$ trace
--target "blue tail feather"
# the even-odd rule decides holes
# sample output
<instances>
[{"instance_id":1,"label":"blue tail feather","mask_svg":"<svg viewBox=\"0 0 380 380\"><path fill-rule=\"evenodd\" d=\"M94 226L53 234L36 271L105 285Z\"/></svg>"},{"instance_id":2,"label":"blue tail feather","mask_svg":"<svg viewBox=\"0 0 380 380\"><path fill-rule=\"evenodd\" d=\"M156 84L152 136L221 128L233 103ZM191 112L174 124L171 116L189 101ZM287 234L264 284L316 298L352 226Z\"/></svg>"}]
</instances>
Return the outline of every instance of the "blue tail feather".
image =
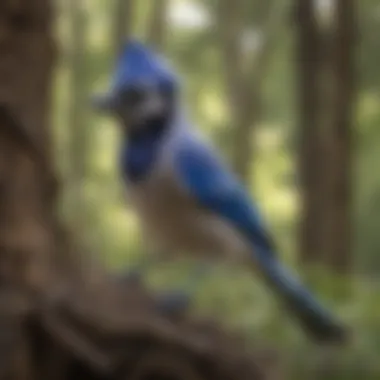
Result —
<instances>
[{"instance_id":1,"label":"blue tail feather","mask_svg":"<svg viewBox=\"0 0 380 380\"><path fill-rule=\"evenodd\" d=\"M307 334L317 341L322 342L342 342L346 340L347 336L347 332L344 326L338 321L334 317L331 313L320 304L317 301L295 277L295 276L284 268L274 257L274 255L268 255L267 252L255 250L254 260L260 266L260 271L269 285L280 297L284 302L286 306L299 322Z\"/></svg>"}]
</instances>

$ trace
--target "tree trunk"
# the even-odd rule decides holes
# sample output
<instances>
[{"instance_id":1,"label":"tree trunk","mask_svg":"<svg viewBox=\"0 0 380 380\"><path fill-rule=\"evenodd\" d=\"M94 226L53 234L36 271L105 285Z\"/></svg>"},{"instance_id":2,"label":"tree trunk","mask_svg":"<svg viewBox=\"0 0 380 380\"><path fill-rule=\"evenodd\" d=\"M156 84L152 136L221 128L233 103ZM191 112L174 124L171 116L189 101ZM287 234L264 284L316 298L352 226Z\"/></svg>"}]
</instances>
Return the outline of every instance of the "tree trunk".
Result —
<instances>
[{"instance_id":1,"label":"tree trunk","mask_svg":"<svg viewBox=\"0 0 380 380\"><path fill-rule=\"evenodd\" d=\"M324 213L325 207L322 187L324 180L324 162L326 151L323 155L323 139L319 121L320 111L319 82L321 78L321 70L322 66L321 57L321 36L318 26L312 0L298 0L296 6L296 18L298 35L297 58L297 73L299 77L299 108L300 114L299 125L299 176L301 192L301 207L300 236L300 258L303 263L314 263L318 261L323 253L323 243Z\"/></svg>"},{"instance_id":2,"label":"tree trunk","mask_svg":"<svg viewBox=\"0 0 380 380\"><path fill-rule=\"evenodd\" d=\"M25 379L30 378L31 367L31 354L24 339L20 320L31 307L29 299L34 299L36 294L50 288L51 276L49 256L53 248L53 242L49 234L53 193L48 180L52 171L50 146L51 138L48 123L50 104L50 88L55 49L51 29L52 15L49 1L41 0L37 1L24 1L15 2L1 2L0 7L0 97L0 348L0 378Z\"/></svg>"},{"instance_id":3,"label":"tree trunk","mask_svg":"<svg viewBox=\"0 0 380 380\"><path fill-rule=\"evenodd\" d=\"M148 35L147 39L149 44L155 47L157 50L162 51L165 45L167 24L167 20L168 0L155 0L151 6L151 10L150 19L148 25Z\"/></svg>"},{"instance_id":4,"label":"tree trunk","mask_svg":"<svg viewBox=\"0 0 380 380\"><path fill-rule=\"evenodd\" d=\"M70 72L69 81L68 114L69 139L68 143L69 161L68 185L69 190L68 194L70 209L68 215L71 222L78 232L79 235L85 234L86 218L86 203L84 191L84 181L87 173L86 166L86 162L88 158L89 150L88 120L87 116L86 107L89 98L88 87L88 79L86 61L86 49L87 13L84 0L70 0L70 7L71 33L70 44L71 48L69 68Z\"/></svg>"},{"instance_id":5,"label":"tree trunk","mask_svg":"<svg viewBox=\"0 0 380 380\"><path fill-rule=\"evenodd\" d=\"M351 226L351 208L352 202L351 195L352 181L351 183L352 122L353 118L355 69L354 64L354 52L356 35L355 12L354 0L338 0L336 4L335 23L332 35L332 73L334 88L332 103L331 126L330 160L327 172L330 200L327 210L328 234L327 238L328 246L326 261L335 271L344 273L350 270L351 258L352 233Z\"/></svg>"},{"instance_id":6,"label":"tree trunk","mask_svg":"<svg viewBox=\"0 0 380 380\"><path fill-rule=\"evenodd\" d=\"M244 52L242 48L242 40L246 27L244 23L244 14L248 3L244 0L235 1L221 0L218 4L218 26L221 45L222 64L224 72L225 84L230 112L232 151L232 165L235 171L244 182L248 183L250 179L250 167L254 153L254 137L255 127L261 118L262 110L262 92L266 71L277 35L288 6L287 1L267 1L266 12L261 22L254 26L261 35L260 47L251 52Z\"/></svg>"},{"instance_id":7,"label":"tree trunk","mask_svg":"<svg viewBox=\"0 0 380 380\"><path fill-rule=\"evenodd\" d=\"M232 3L227 0L220 0L218 6L218 26L220 34L222 61L230 111L230 115L232 148L232 165L235 171L243 181L248 181L249 177L249 167L252 150L251 137L252 139L252 117L255 112L255 99L250 96L250 89L247 83L247 79L242 70L243 62L241 44L240 40L245 26L244 24L245 0L238 0Z\"/></svg>"},{"instance_id":8,"label":"tree trunk","mask_svg":"<svg viewBox=\"0 0 380 380\"><path fill-rule=\"evenodd\" d=\"M130 36L133 30L133 24L134 0L114 0L114 13L112 21L113 27L113 34L112 39L114 46L115 57L119 54L120 50L123 45L124 41Z\"/></svg>"},{"instance_id":9,"label":"tree trunk","mask_svg":"<svg viewBox=\"0 0 380 380\"><path fill-rule=\"evenodd\" d=\"M74 271L85 255L75 247L70 236L64 230L55 213L57 185L52 165L50 130L48 126L51 77L55 54L52 27L51 1L45 0L21 0L17 2L0 3L0 145L0 378L18 380L61 379L116 380L127 379L142 380L164 378L180 380L231 380L237 377L242 380L259 380L265 378L259 359L247 354L243 345L212 323L191 320L184 315L170 318L158 312L156 299L138 284L123 284L105 273L94 264L82 263L82 271Z\"/></svg>"},{"instance_id":10,"label":"tree trunk","mask_svg":"<svg viewBox=\"0 0 380 380\"><path fill-rule=\"evenodd\" d=\"M353 17L352 3L339 2L331 25L325 29L318 25L312 1L298 0L297 6L299 95L300 125L300 142L299 167L302 205L300 231L300 258L302 263L325 263L337 271L345 271L349 269L350 221L350 154L351 148L350 125L353 91L352 87L353 73L352 67Z\"/></svg>"},{"instance_id":11,"label":"tree trunk","mask_svg":"<svg viewBox=\"0 0 380 380\"><path fill-rule=\"evenodd\" d=\"M24 145L33 147L33 152L40 152L39 159L46 162L50 172L51 154L51 136L48 127L49 120L51 75L54 61L54 46L51 36L51 16L50 2L46 0L36 2L26 1L10 2L1 5L1 25L3 32L0 42L1 56L0 67L0 104L2 108L1 129L1 182L2 186L1 239L1 247L5 249L7 258L1 257L4 271L11 265L8 261L27 259L27 261L42 262L44 257L48 256L51 249L51 240L47 235L51 214L51 197L46 196L46 178L44 173L38 170L28 155L16 148L19 140L28 141ZM22 272L12 277L12 281L43 285L45 280L44 268L36 268L26 265ZM24 126L22 130L15 128L13 124ZM12 122L15 117L20 122Z\"/></svg>"}]
</instances>

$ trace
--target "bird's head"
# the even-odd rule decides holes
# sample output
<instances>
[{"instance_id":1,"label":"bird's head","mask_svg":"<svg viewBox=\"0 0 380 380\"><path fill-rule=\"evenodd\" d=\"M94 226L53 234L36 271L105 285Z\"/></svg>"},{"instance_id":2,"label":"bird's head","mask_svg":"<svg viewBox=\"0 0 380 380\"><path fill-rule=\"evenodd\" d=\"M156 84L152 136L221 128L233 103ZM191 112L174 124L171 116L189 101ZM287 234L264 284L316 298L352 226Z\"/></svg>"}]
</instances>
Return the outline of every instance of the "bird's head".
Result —
<instances>
[{"instance_id":1,"label":"bird's head","mask_svg":"<svg viewBox=\"0 0 380 380\"><path fill-rule=\"evenodd\" d=\"M178 81L175 75L168 65L162 58L142 44L136 41L128 41L120 54L112 80L111 90L106 94L94 96L92 100L93 106L98 110L116 117L126 129L127 133L135 131L145 128L147 124L157 121L164 121L170 118L174 111L177 97L178 87Z\"/></svg>"}]
</instances>

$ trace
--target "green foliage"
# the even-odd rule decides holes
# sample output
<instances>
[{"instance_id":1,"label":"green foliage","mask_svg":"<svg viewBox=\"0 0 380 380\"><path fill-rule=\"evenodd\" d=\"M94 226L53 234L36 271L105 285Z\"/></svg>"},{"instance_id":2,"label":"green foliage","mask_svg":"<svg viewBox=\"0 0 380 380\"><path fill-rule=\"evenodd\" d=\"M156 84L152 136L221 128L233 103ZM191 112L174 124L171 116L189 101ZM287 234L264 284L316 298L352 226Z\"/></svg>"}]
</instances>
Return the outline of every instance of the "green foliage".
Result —
<instances>
[{"instance_id":1,"label":"green foliage","mask_svg":"<svg viewBox=\"0 0 380 380\"><path fill-rule=\"evenodd\" d=\"M361 75L356 116L353 189L354 197L355 272L350 279L339 279L319 270L305 276L315 291L355 330L355 342L346 349L326 355L322 350L307 344L278 306L247 270L219 265L199 291L194 312L216 315L227 323L239 327L256 342L263 341L271 343L285 355L287 379L315 378L332 379L379 379L380 331L380 305L378 298L380 283L376 276L380 269L380 240L378 236L380 225L380 172L377 166L380 161L380 97L380 82L378 38L380 27L380 10L376 0L361 0L360 4L361 40L358 67ZM251 166L253 182L252 189L276 237L284 259L290 265L295 263L296 232L298 209L295 139L296 134L295 91L293 84L295 75L293 53L294 37L291 22L285 22L270 60L263 88L264 114L255 136L257 149ZM219 50L213 19L215 1L172 0L167 52L184 78L184 94L193 118L200 126L226 153L229 149L229 133L233 127L227 123L226 98L223 84ZM82 105L90 115L86 119L87 125L81 126L87 133L87 170L82 182L88 225L88 241L98 251L104 252L105 260L112 269L122 270L139 261L144 254L136 221L125 202L116 162L119 139L118 131L110 120L91 114L87 104ZM95 92L106 88L112 61L111 25L112 5L108 0L87 1L87 19L86 74L82 79L86 91ZM70 43L68 28L70 24L64 2L60 1L58 24L58 32L62 52L55 83L55 106L54 119L58 167L66 183L70 184L70 161L68 155L71 130L67 123L67 106L70 95L67 85ZM180 287L194 263L178 262L156 268L147 276L151 286L159 288ZM145 36L147 17L151 6L149 1L138 0L134 21L135 35ZM254 28L259 24L265 9L263 2L256 0L247 3L247 24ZM194 13L188 7L178 16L178 7L198 4L204 22L184 21L184 14ZM72 193L68 185L61 204L62 213L69 218ZM323 373L312 369L320 366Z\"/></svg>"}]
</instances>

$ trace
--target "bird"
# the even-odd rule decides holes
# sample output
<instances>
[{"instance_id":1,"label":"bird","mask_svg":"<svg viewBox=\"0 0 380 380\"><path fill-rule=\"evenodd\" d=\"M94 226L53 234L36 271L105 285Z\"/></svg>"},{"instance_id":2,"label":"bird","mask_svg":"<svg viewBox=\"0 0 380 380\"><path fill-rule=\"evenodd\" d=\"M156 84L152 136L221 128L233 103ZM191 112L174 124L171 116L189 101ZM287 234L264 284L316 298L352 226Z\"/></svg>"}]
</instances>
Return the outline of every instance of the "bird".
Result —
<instances>
[{"instance_id":1,"label":"bird","mask_svg":"<svg viewBox=\"0 0 380 380\"><path fill-rule=\"evenodd\" d=\"M323 343L340 342L346 338L347 329L328 309L322 306L289 269L281 261L271 235L255 201L210 141L205 138L191 121L183 104L179 76L168 61L159 53L139 40L132 39L125 42L116 63L109 91L92 97L92 102L97 111L114 117L121 129L121 147L119 157L119 168L131 207L137 216L145 239L153 242L155 247L161 251L184 253L201 260L205 257L241 262L261 278L298 322L305 333L313 340ZM200 264L200 273L207 272Z\"/></svg>"}]
</instances>

